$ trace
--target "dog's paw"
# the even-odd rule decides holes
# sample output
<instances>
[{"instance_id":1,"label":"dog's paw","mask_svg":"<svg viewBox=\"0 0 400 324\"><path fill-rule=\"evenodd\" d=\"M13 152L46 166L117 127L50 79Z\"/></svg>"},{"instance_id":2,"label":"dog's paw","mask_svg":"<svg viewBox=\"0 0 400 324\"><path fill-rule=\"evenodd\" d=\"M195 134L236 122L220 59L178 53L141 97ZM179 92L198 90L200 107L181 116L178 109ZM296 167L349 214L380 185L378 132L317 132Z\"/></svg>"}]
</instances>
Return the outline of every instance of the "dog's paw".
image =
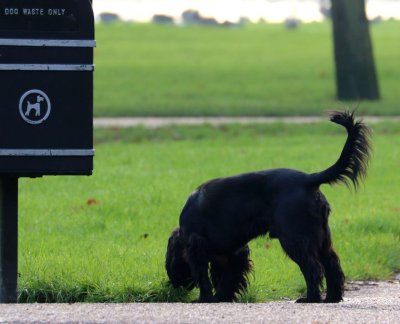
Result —
<instances>
[{"instance_id":1,"label":"dog's paw","mask_svg":"<svg viewBox=\"0 0 400 324\"><path fill-rule=\"evenodd\" d=\"M236 301L234 296L227 296L215 295L212 300L212 303L227 303Z\"/></svg>"},{"instance_id":2,"label":"dog's paw","mask_svg":"<svg viewBox=\"0 0 400 324\"><path fill-rule=\"evenodd\" d=\"M321 301L321 299L316 298L312 299L304 298L300 298L296 300L296 303L320 303Z\"/></svg>"},{"instance_id":3,"label":"dog's paw","mask_svg":"<svg viewBox=\"0 0 400 324\"><path fill-rule=\"evenodd\" d=\"M326 303L338 303L344 300L343 299L342 297L337 297L339 298L325 298L323 302Z\"/></svg>"}]
</instances>

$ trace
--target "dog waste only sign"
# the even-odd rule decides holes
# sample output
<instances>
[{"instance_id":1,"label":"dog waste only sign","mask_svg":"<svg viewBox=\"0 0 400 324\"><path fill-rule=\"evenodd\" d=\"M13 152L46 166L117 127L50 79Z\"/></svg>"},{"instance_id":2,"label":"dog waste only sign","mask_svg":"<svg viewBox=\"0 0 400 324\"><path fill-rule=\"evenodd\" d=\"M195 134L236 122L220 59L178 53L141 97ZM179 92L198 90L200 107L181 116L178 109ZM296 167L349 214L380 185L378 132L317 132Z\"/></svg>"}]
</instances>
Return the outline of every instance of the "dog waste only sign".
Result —
<instances>
[{"instance_id":1,"label":"dog waste only sign","mask_svg":"<svg viewBox=\"0 0 400 324\"><path fill-rule=\"evenodd\" d=\"M20 99L19 106L19 111L21 116L23 120L30 124L35 125L41 124L43 122L49 117L51 110L51 103L49 97L43 91L39 90L31 90L24 93Z\"/></svg>"},{"instance_id":2,"label":"dog waste only sign","mask_svg":"<svg viewBox=\"0 0 400 324\"><path fill-rule=\"evenodd\" d=\"M93 143L93 49L96 44L94 37L94 20L91 0L0 0L0 91L3 101L0 107L0 174L32 177L48 175L92 175L94 154Z\"/></svg>"},{"instance_id":3,"label":"dog waste only sign","mask_svg":"<svg viewBox=\"0 0 400 324\"><path fill-rule=\"evenodd\" d=\"M67 32L79 30L79 11L76 1L66 0L17 0L2 0L0 4L0 15L1 19L0 24L1 29L4 25L10 30L21 30L21 28L27 30L31 29L43 31L62 31Z\"/></svg>"}]
</instances>

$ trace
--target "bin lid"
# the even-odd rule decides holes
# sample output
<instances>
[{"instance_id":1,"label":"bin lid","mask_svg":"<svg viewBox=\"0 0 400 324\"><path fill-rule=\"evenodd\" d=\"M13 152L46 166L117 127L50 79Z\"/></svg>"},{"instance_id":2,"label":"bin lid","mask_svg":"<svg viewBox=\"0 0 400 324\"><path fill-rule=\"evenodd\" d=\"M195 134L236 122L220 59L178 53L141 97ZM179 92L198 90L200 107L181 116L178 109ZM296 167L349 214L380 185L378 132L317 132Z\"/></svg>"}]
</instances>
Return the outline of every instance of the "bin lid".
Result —
<instances>
[{"instance_id":1,"label":"bin lid","mask_svg":"<svg viewBox=\"0 0 400 324\"><path fill-rule=\"evenodd\" d=\"M23 39L94 39L94 18L92 6L90 0L2 0L0 3L0 38Z\"/></svg>"}]
</instances>

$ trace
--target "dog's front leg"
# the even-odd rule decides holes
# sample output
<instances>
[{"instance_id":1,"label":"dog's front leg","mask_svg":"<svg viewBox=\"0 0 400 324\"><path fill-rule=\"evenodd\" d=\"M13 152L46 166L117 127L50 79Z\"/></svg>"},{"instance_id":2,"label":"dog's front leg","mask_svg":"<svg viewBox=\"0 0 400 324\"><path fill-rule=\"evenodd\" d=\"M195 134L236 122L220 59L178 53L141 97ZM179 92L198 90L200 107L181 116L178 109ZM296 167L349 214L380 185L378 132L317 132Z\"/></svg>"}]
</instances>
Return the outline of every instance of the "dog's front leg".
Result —
<instances>
[{"instance_id":1,"label":"dog's front leg","mask_svg":"<svg viewBox=\"0 0 400 324\"><path fill-rule=\"evenodd\" d=\"M212 291L212 287L208 274L208 266L206 265L207 266L202 266L200 270L198 272L198 280L200 292L200 294L199 298L197 302L202 303L208 303L212 302L213 296Z\"/></svg>"},{"instance_id":2,"label":"dog's front leg","mask_svg":"<svg viewBox=\"0 0 400 324\"><path fill-rule=\"evenodd\" d=\"M248 284L248 275L252 269L252 262L249 258L250 251L247 245L229 256L215 256L211 264L211 276L216 292L213 301L216 302L231 302L236 300L237 295L246 291Z\"/></svg>"},{"instance_id":3,"label":"dog's front leg","mask_svg":"<svg viewBox=\"0 0 400 324\"><path fill-rule=\"evenodd\" d=\"M194 282L198 285L200 290L200 294L199 298L197 302L203 303L212 302L213 295L212 292L212 287L209 276L208 271L208 265L210 258L208 250L208 245L206 240L197 234L192 234L189 240L188 253L188 259L192 275Z\"/></svg>"}]
</instances>

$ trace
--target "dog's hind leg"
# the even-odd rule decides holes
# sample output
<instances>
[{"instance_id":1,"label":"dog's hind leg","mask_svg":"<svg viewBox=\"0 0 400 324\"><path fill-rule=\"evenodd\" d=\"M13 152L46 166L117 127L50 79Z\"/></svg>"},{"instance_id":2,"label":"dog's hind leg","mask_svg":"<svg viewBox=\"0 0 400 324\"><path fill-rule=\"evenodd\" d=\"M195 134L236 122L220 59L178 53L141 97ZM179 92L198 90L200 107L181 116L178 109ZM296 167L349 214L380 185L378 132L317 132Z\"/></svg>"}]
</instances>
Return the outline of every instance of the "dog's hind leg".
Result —
<instances>
[{"instance_id":1,"label":"dog's hind leg","mask_svg":"<svg viewBox=\"0 0 400 324\"><path fill-rule=\"evenodd\" d=\"M339 258L332 246L332 243L330 229L328 223L328 218L330 211L329 205L325 199L325 203L323 207L323 214L322 212L324 223L323 221L321 234L323 234L322 239L321 249L319 257L320 257L321 263L324 268L325 275L327 288L327 294L324 302L329 303L335 303L339 302L343 300L344 288L345 277L340 264Z\"/></svg>"},{"instance_id":2,"label":"dog's hind leg","mask_svg":"<svg viewBox=\"0 0 400 324\"><path fill-rule=\"evenodd\" d=\"M198 302L202 303L211 302L212 300L212 287L209 276L208 271L208 264L210 260L210 254L209 254L207 241L202 237L196 234L192 234L189 239L189 242L187 251L187 255L193 279L195 283L199 286L200 292L200 296Z\"/></svg>"},{"instance_id":3,"label":"dog's hind leg","mask_svg":"<svg viewBox=\"0 0 400 324\"><path fill-rule=\"evenodd\" d=\"M296 302L301 303L316 303L321 302L320 289L319 289L322 283L323 277L323 268L319 260L317 255L309 242L302 240L295 241L291 240L287 240L279 238L282 247L286 253L292 260L298 264L306 282L307 288L307 297L298 299Z\"/></svg>"},{"instance_id":4,"label":"dog's hind leg","mask_svg":"<svg viewBox=\"0 0 400 324\"><path fill-rule=\"evenodd\" d=\"M325 270L325 274L327 287L327 294L324 302L329 303L335 303L340 302L343 298L345 277L340 264L339 258L336 253L332 247L331 242L329 236L325 243L322 251L320 255L322 264Z\"/></svg>"},{"instance_id":5,"label":"dog's hind leg","mask_svg":"<svg viewBox=\"0 0 400 324\"><path fill-rule=\"evenodd\" d=\"M252 263L249 257L250 249L246 246L236 251L233 255L225 256L215 256L211 262L211 278L216 291L213 301L218 302L230 302L236 300L236 294L243 292L247 289L248 283L248 279L247 277L252 268Z\"/></svg>"}]
</instances>

